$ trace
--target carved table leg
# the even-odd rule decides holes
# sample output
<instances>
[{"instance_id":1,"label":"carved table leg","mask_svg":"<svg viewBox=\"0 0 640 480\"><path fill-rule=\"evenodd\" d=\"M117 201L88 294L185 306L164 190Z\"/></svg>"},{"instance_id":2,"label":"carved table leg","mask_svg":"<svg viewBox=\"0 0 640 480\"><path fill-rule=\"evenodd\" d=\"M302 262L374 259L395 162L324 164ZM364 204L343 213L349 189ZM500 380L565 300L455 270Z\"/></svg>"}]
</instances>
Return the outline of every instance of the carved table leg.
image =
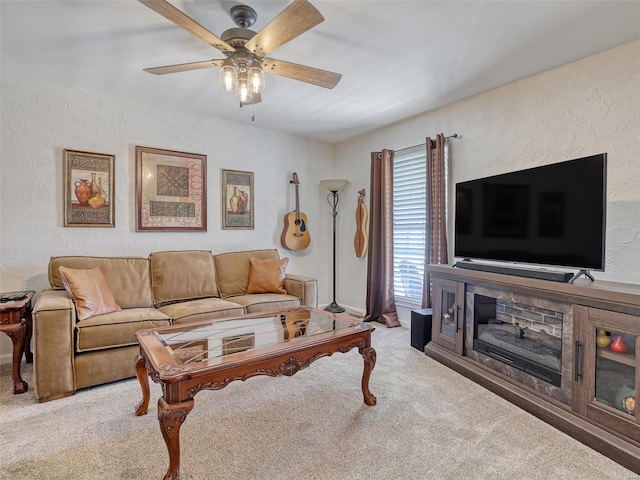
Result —
<instances>
[{"instance_id":1,"label":"carved table leg","mask_svg":"<svg viewBox=\"0 0 640 480\"><path fill-rule=\"evenodd\" d=\"M375 396L369 391L369 384L370 376L376 362L376 353L374 349L370 347L358 349L364 360L364 368L362 380L362 389L365 404L372 406L376 404L377 400Z\"/></svg>"},{"instance_id":2,"label":"carved table leg","mask_svg":"<svg viewBox=\"0 0 640 480\"><path fill-rule=\"evenodd\" d=\"M26 321L26 333L23 350L24 350L25 359L26 363L33 363L33 354L31 348L31 344L33 328L32 315L32 309L30 301L25 307L24 312L24 317Z\"/></svg>"},{"instance_id":3,"label":"carved table leg","mask_svg":"<svg viewBox=\"0 0 640 480\"><path fill-rule=\"evenodd\" d=\"M13 345L13 359L12 367L13 393L18 394L25 393L28 389L28 384L21 378L20 367L22 356L24 349L24 342L25 338L26 324L23 319L19 324L3 325L3 332L11 338Z\"/></svg>"},{"instance_id":4,"label":"carved table leg","mask_svg":"<svg viewBox=\"0 0 640 480\"><path fill-rule=\"evenodd\" d=\"M161 429L169 454L169 466L166 474L163 480L178 480L180 477L180 453L179 434L180 428L186 417L192 409L194 405L194 400L190 399L179 403L169 404L165 401L164 397L160 397L158 404L158 417Z\"/></svg>"},{"instance_id":5,"label":"carved table leg","mask_svg":"<svg viewBox=\"0 0 640 480\"><path fill-rule=\"evenodd\" d=\"M146 366L146 360L143 354L141 353L136 356L135 362L136 374L140 384L142 392L142 399L136 406L136 415L139 416L147 414L150 397L150 391L148 373Z\"/></svg>"}]
</instances>

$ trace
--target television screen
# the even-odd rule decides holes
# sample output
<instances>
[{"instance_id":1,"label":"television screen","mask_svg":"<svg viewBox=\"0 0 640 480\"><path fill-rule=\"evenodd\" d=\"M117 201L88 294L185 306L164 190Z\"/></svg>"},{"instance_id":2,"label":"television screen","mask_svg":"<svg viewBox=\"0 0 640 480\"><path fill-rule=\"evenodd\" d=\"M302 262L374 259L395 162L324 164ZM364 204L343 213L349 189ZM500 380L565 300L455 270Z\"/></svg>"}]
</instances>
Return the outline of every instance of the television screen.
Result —
<instances>
[{"instance_id":1,"label":"television screen","mask_svg":"<svg viewBox=\"0 0 640 480\"><path fill-rule=\"evenodd\" d=\"M455 239L455 257L570 267L591 270L604 270L606 199L606 153L459 183L456 184Z\"/></svg>"}]
</instances>

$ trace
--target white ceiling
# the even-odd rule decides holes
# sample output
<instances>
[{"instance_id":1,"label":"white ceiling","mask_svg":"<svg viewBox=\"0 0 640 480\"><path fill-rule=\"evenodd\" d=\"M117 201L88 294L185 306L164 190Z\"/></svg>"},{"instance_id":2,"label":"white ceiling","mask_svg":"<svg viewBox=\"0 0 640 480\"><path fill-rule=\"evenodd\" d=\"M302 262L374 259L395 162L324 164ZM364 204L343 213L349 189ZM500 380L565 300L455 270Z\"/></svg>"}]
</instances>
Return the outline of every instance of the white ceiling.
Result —
<instances>
[{"instance_id":1,"label":"white ceiling","mask_svg":"<svg viewBox=\"0 0 640 480\"><path fill-rule=\"evenodd\" d=\"M217 68L158 76L143 72L143 68L222 58L221 53L135 0L86 0L66 1L0 0L2 71L19 74L52 83L103 92L140 101L337 143L352 137L438 107L640 38L640 0L472 1L340 1L310 0L326 18L324 22L271 53L270 57L342 73L342 81L331 90L268 74L262 104L240 109L233 95L219 89ZM232 5L245 2L256 10L259 18L252 29L258 31L289 5L289 1L170 0L174 5L216 35L235 25L227 13Z\"/></svg>"}]
</instances>

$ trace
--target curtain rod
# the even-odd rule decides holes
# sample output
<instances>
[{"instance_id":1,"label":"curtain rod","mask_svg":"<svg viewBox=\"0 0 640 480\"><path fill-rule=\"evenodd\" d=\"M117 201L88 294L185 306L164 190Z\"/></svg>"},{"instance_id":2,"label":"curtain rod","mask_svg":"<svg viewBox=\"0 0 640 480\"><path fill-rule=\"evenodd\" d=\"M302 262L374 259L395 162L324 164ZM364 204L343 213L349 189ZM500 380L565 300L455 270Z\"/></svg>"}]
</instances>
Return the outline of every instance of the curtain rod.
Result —
<instances>
[{"instance_id":1,"label":"curtain rod","mask_svg":"<svg viewBox=\"0 0 640 480\"><path fill-rule=\"evenodd\" d=\"M423 143L400 149L394 151L396 152L400 152L414 148L424 146L426 146L426 142L424 143ZM445 137L445 140L454 138L452 139L458 138L458 134L456 133L453 134Z\"/></svg>"}]
</instances>

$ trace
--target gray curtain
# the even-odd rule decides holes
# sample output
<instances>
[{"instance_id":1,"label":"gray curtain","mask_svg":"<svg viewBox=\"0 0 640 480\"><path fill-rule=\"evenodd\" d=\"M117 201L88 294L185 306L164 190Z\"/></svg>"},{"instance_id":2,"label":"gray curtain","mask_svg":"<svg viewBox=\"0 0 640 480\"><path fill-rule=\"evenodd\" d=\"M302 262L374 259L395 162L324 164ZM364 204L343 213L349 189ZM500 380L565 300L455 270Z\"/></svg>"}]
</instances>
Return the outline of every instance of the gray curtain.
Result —
<instances>
[{"instance_id":1,"label":"gray curtain","mask_svg":"<svg viewBox=\"0 0 640 480\"><path fill-rule=\"evenodd\" d=\"M427 214L426 231L427 245L425 245L425 267L430 264L448 264L446 209L446 171L445 154L446 140L444 134L438 134L434 141L427 136L426 140L427 178ZM425 268L423 287L422 308L432 308L432 286L430 276Z\"/></svg>"},{"instance_id":2,"label":"gray curtain","mask_svg":"<svg viewBox=\"0 0 640 480\"><path fill-rule=\"evenodd\" d=\"M395 306L393 279L393 162L394 152L389 149L381 152L371 152L371 159L369 251L368 256L366 311L365 320L383 323L388 327L395 327L400 326Z\"/></svg>"}]
</instances>

